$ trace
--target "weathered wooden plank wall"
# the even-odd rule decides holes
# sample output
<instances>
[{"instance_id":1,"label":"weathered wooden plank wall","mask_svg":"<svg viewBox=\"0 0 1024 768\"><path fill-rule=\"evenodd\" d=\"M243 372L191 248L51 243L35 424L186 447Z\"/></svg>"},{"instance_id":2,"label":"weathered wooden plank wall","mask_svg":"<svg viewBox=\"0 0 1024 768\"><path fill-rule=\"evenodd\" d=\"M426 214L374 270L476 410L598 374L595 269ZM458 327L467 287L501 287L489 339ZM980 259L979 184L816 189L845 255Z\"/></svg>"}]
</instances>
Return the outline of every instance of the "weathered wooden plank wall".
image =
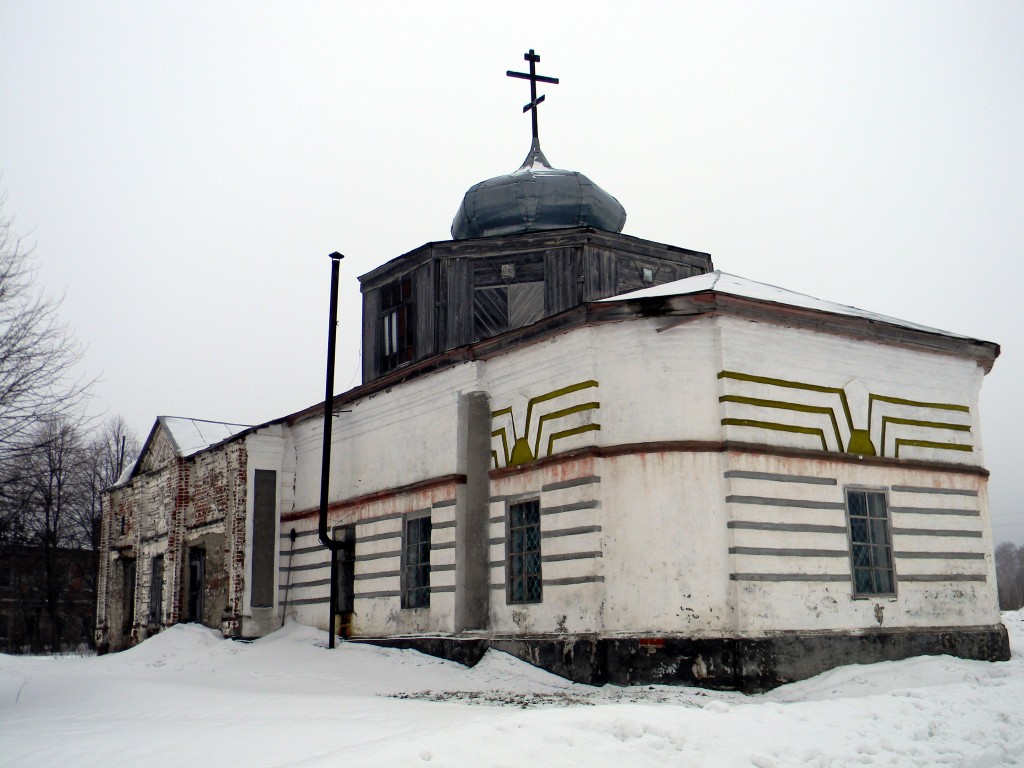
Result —
<instances>
[{"instance_id":1,"label":"weathered wooden plank wall","mask_svg":"<svg viewBox=\"0 0 1024 768\"><path fill-rule=\"evenodd\" d=\"M516 236L428 244L363 276L364 307L363 320L363 363L364 383L382 374L380 361L381 289L410 272L414 279L415 360L504 333L591 301L709 271L712 267L710 255L615 234L582 229L531 233ZM645 281L644 268L650 270L651 281Z\"/></svg>"}]
</instances>

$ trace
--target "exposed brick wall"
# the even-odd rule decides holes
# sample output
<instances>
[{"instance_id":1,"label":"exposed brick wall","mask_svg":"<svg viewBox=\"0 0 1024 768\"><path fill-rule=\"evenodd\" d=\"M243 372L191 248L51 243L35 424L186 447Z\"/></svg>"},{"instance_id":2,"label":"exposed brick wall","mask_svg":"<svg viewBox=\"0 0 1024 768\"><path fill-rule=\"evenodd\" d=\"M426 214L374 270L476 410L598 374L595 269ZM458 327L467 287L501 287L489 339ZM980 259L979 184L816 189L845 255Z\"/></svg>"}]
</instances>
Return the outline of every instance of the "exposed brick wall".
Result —
<instances>
[{"instance_id":1,"label":"exposed brick wall","mask_svg":"<svg viewBox=\"0 0 1024 768\"><path fill-rule=\"evenodd\" d=\"M135 477L129 484L106 492L102 504L100 579L97 602L97 645L103 649L116 650L130 646L147 635L151 557L162 553L164 559L164 603L160 610L164 625L195 619L187 615L189 547L203 547L207 560L202 622L233 636L240 633L244 593L247 479L247 453L242 440L185 460L174 456L167 464ZM130 630L125 632L123 609L125 584L122 561L136 557L135 619Z\"/></svg>"},{"instance_id":2,"label":"exposed brick wall","mask_svg":"<svg viewBox=\"0 0 1024 768\"><path fill-rule=\"evenodd\" d=\"M248 457L244 444L238 444L232 471L236 490L236 496L230 513L227 540L230 550L228 555L229 569L229 587L227 608L222 624L222 630L225 635L240 636L242 629L242 614L246 584L245 573L245 548L247 519Z\"/></svg>"},{"instance_id":3,"label":"exposed brick wall","mask_svg":"<svg viewBox=\"0 0 1024 768\"><path fill-rule=\"evenodd\" d=\"M220 449L201 454L189 463L189 491L186 505L184 534L186 546L202 544L206 550L207 566L204 622L232 636L240 633L245 584L244 580L247 483L247 457L244 441L223 445Z\"/></svg>"}]
</instances>

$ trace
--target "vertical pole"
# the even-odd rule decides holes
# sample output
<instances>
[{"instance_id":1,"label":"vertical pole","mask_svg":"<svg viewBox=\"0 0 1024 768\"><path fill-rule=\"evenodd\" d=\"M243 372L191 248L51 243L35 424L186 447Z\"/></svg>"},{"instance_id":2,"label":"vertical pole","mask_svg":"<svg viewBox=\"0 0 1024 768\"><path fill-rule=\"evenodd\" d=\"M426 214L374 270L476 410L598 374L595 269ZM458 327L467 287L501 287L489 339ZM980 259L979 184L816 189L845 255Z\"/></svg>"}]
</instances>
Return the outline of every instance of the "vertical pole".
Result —
<instances>
[{"instance_id":1,"label":"vertical pole","mask_svg":"<svg viewBox=\"0 0 1024 768\"><path fill-rule=\"evenodd\" d=\"M331 571L328 648L335 648L335 621L337 598L337 551L339 544L333 541L328 531L327 518L329 491L330 460L332 436L335 363L335 352L337 328L337 308L340 259L345 258L339 252L332 252L330 256L332 263L326 381L324 407L323 445L322 458L319 521L319 539L331 552Z\"/></svg>"},{"instance_id":2,"label":"vertical pole","mask_svg":"<svg viewBox=\"0 0 1024 768\"><path fill-rule=\"evenodd\" d=\"M533 49L530 49L528 54L523 57L529 62L530 68L531 106L532 130L532 137L535 141L539 138L538 131L538 115L537 90L536 85L537 81L536 74L536 62L539 61L539 56L536 56Z\"/></svg>"}]
</instances>

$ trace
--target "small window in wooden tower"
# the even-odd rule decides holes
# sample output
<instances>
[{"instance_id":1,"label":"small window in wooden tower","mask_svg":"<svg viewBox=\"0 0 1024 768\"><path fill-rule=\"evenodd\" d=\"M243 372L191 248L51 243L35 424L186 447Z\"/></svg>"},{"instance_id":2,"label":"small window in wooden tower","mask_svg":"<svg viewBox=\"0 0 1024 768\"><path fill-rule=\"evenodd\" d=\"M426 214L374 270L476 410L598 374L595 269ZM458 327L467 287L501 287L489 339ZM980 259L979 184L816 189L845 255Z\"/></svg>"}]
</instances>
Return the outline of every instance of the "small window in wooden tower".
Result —
<instances>
[{"instance_id":1,"label":"small window in wooden tower","mask_svg":"<svg viewBox=\"0 0 1024 768\"><path fill-rule=\"evenodd\" d=\"M642 282L646 285L651 285L654 280L654 270L649 267L642 267L641 272Z\"/></svg>"},{"instance_id":2,"label":"small window in wooden tower","mask_svg":"<svg viewBox=\"0 0 1024 768\"><path fill-rule=\"evenodd\" d=\"M415 322L412 277L406 276L381 288L381 343L380 372L386 372L412 361L414 357L414 330Z\"/></svg>"}]
</instances>

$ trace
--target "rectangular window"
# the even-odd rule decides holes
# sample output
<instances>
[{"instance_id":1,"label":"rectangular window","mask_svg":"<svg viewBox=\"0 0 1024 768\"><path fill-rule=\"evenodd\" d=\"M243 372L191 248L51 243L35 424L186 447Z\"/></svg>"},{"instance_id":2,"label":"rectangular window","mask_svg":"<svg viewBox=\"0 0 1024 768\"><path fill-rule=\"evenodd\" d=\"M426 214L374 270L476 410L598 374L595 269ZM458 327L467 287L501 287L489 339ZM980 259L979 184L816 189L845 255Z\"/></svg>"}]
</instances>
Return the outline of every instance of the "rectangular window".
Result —
<instances>
[{"instance_id":1,"label":"rectangular window","mask_svg":"<svg viewBox=\"0 0 1024 768\"><path fill-rule=\"evenodd\" d=\"M205 550L200 547L191 547L188 553L188 588L187 617L189 621L202 622L204 611L205 583Z\"/></svg>"},{"instance_id":2,"label":"rectangular window","mask_svg":"<svg viewBox=\"0 0 1024 768\"><path fill-rule=\"evenodd\" d=\"M354 613L354 598L356 525L346 525L337 529L334 535L335 540L343 543L337 554L338 562L337 613L344 616Z\"/></svg>"},{"instance_id":3,"label":"rectangular window","mask_svg":"<svg viewBox=\"0 0 1024 768\"><path fill-rule=\"evenodd\" d=\"M254 488L251 578L251 606L256 607L273 607L275 583L275 551L277 547L276 513L277 471L256 469L254 475Z\"/></svg>"},{"instance_id":4,"label":"rectangular window","mask_svg":"<svg viewBox=\"0 0 1024 768\"><path fill-rule=\"evenodd\" d=\"M427 607L430 603L430 558L431 520L429 516L406 519L404 530L402 608L410 608Z\"/></svg>"},{"instance_id":5,"label":"rectangular window","mask_svg":"<svg viewBox=\"0 0 1024 768\"><path fill-rule=\"evenodd\" d=\"M122 563L122 607L123 629L126 633L132 629L135 617L136 560L132 559L124 559Z\"/></svg>"},{"instance_id":6,"label":"rectangular window","mask_svg":"<svg viewBox=\"0 0 1024 768\"><path fill-rule=\"evenodd\" d=\"M542 597L540 507L537 499L509 505L509 526L507 540L507 561L508 603L527 603L540 602Z\"/></svg>"},{"instance_id":7,"label":"rectangular window","mask_svg":"<svg viewBox=\"0 0 1024 768\"><path fill-rule=\"evenodd\" d=\"M380 371L385 372L412 361L414 357L414 328L415 324L412 276L405 276L381 289L381 359Z\"/></svg>"},{"instance_id":8,"label":"rectangular window","mask_svg":"<svg viewBox=\"0 0 1024 768\"><path fill-rule=\"evenodd\" d=\"M854 590L854 597L863 597L879 595L895 595L895 576L893 564L890 525L885 492L847 488L846 494Z\"/></svg>"},{"instance_id":9,"label":"rectangular window","mask_svg":"<svg viewBox=\"0 0 1024 768\"><path fill-rule=\"evenodd\" d=\"M151 565L151 575L149 601L149 624L160 624L161 620L163 589L164 559L163 555L158 555L152 558Z\"/></svg>"}]
</instances>

